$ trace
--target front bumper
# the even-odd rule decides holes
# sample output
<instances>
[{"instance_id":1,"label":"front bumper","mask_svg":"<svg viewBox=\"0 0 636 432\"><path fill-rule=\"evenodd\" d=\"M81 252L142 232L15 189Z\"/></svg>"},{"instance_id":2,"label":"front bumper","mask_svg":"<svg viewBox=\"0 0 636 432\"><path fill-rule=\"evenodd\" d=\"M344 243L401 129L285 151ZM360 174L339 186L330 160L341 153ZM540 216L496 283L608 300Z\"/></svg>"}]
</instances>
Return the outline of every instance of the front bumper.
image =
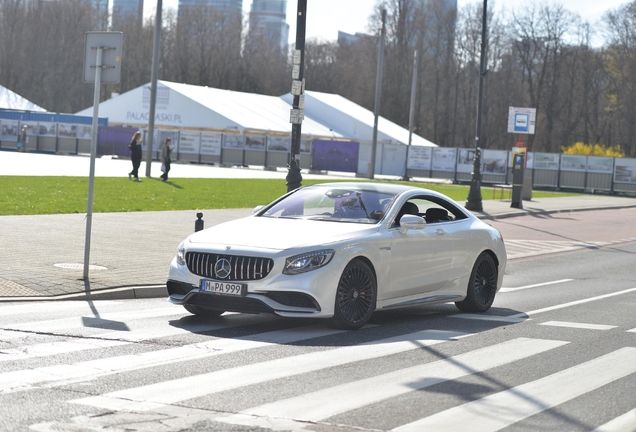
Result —
<instances>
[{"instance_id":1,"label":"front bumper","mask_svg":"<svg viewBox=\"0 0 636 432\"><path fill-rule=\"evenodd\" d=\"M184 305L189 304L217 310L254 314L267 313L290 317L306 317L314 315L320 315L322 309L316 299L306 293L289 291L270 291L262 293L248 293L245 297L221 295L202 291L197 286L174 280L168 280L167 285L169 296L169 302L178 305Z\"/></svg>"}]
</instances>

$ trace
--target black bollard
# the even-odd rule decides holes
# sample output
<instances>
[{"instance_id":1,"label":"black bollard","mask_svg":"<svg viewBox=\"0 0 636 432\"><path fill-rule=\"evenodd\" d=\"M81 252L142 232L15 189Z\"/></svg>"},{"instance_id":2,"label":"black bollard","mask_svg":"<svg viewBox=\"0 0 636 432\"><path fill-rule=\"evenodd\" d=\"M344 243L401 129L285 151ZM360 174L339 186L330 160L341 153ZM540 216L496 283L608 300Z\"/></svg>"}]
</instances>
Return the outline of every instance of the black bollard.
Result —
<instances>
[{"instance_id":1,"label":"black bollard","mask_svg":"<svg viewBox=\"0 0 636 432\"><path fill-rule=\"evenodd\" d=\"M195 222L195 233L204 229L204 222L202 219L203 213L200 212L196 214L197 218L197 219Z\"/></svg>"}]
</instances>

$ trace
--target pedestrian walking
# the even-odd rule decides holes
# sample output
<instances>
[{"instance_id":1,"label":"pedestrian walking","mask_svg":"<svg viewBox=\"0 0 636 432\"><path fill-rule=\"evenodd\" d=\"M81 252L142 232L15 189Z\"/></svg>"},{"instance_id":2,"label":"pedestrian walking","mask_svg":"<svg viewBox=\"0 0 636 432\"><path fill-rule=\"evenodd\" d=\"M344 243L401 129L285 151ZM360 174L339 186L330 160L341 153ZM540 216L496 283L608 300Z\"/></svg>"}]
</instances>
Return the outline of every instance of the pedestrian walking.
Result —
<instances>
[{"instance_id":1,"label":"pedestrian walking","mask_svg":"<svg viewBox=\"0 0 636 432\"><path fill-rule=\"evenodd\" d=\"M142 155L141 132L137 131L133 136L130 145L129 143L129 148L131 151L131 158L133 169L128 175L131 180L134 176L134 180L138 182L140 181L138 174L138 171L141 163Z\"/></svg>"},{"instance_id":2,"label":"pedestrian walking","mask_svg":"<svg viewBox=\"0 0 636 432\"><path fill-rule=\"evenodd\" d=\"M164 182L168 182L168 174L170 170L172 149L171 144L171 138L167 138L161 149L161 162L162 164L161 169L163 173L161 176Z\"/></svg>"},{"instance_id":3,"label":"pedestrian walking","mask_svg":"<svg viewBox=\"0 0 636 432\"><path fill-rule=\"evenodd\" d=\"M20 132L16 148L17 148L17 151L22 151L22 152L26 151L26 143L28 142L27 129L27 125L23 125L23 126Z\"/></svg>"}]
</instances>

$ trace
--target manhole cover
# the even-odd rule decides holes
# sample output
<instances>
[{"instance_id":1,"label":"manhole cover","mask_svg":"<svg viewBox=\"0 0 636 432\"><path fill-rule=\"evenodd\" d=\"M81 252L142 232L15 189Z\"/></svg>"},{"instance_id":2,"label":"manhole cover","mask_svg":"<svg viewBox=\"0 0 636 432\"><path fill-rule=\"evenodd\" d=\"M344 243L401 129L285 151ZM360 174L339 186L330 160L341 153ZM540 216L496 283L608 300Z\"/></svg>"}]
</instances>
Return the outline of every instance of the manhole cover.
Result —
<instances>
[{"instance_id":1,"label":"manhole cover","mask_svg":"<svg viewBox=\"0 0 636 432\"><path fill-rule=\"evenodd\" d=\"M73 270L81 270L85 269L83 264L73 263L57 263L59 264L54 264L54 266L61 268ZM100 266L94 265L89 265L89 270L107 270L107 267Z\"/></svg>"}]
</instances>

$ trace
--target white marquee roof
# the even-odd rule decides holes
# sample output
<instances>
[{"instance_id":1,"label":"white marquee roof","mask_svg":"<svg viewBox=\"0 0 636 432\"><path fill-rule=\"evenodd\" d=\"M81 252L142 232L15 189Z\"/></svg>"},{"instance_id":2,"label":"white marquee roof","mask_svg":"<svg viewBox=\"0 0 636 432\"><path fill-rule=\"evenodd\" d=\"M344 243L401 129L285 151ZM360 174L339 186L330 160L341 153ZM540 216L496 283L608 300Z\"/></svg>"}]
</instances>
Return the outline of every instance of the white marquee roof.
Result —
<instances>
[{"instance_id":1,"label":"white marquee roof","mask_svg":"<svg viewBox=\"0 0 636 432\"><path fill-rule=\"evenodd\" d=\"M157 81L157 100L155 114L155 127L165 126L191 128L248 130L278 133L291 133L291 124L289 120L291 106L279 97L262 95L163 81ZM107 117L110 124L140 126L148 124L150 93L150 83L99 104L99 117ZM336 137L341 136L331 132L328 128L306 116L302 126L302 133L306 135ZM92 107L76 113L80 115L93 116Z\"/></svg>"},{"instance_id":2,"label":"white marquee roof","mask_svg":"<svg viewBox=\"0 0 636 432\"><path fill-rule=\"evenodd\" d=\"M0 85L0 109L6 109L21 110L42 112L46 112L46 110L14 92Z\"/></svg>"},{"instance_id":3,"label":"white marquee roof","mask_svg":"<svg viewBox=\"0 0 636 432\"><path fill-rule=\"evenodd\" d=\"M204 87L159 80L157 86L157 98L155 114L155 127L193 128L278 133L290 133L292 125L289 121L292 98L291 93L278 97ZM374 113L339 95L308 91L305 94L305 116L302 126L302 135L336 138L345 138L363 141L373 141ZM150 97L150 84L146 84L99 104L99 117L108 117L110 125L124 125L144 127L148 124ZM378 123L378 142L388 142L408 144L408 130L380 116ZM412 144L418 146L437 146L419 135L412 134ZM93 107L77 112L78 115L93 116Z\"/></svg>"},{"instance_id":4,"label":"white marquee roof","mask_svg":"<svg viewBox=\"0 0 636 432\"><path fill-rule=\"evenodd\" d=\"M350 138L366 141L373 141L374 116L373 112L339 95L310 91L305 91L305 115L310 117L332 129L334 133ZM380 116L378 120L378 142L391 142L408 144L409 138L409 130ZM416 134L412 134L411 141L413 145L422 146L437 146L437 145ZM281 97L290 103L293 101L290 93Z\"/></svg>"}]
</instances>

